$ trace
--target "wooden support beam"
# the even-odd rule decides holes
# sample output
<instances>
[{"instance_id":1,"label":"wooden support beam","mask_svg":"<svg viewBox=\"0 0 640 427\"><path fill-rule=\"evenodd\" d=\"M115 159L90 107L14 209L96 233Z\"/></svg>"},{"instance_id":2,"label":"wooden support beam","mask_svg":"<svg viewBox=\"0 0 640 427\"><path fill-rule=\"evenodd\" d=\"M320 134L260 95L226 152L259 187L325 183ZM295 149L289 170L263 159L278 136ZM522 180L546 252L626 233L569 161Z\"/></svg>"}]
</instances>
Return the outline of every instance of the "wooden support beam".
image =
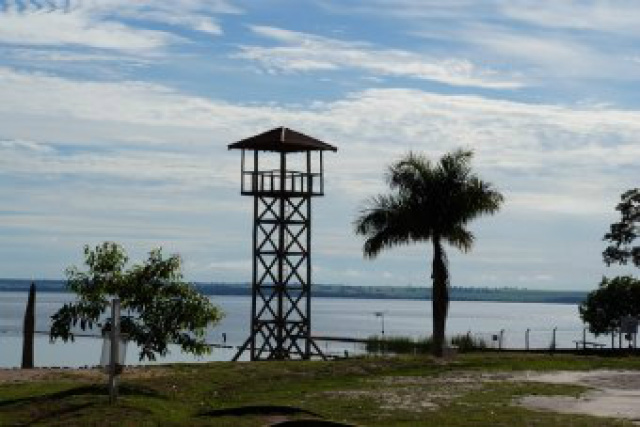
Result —
<instances>
[{"instance_id":1,"label":"wooden support beam","mask_svg":"<svg viewBox=\"0 0 640 427\"><path fill-rule=\"evenodd\" d=\"M32 283L30 287L27 305L24 318L23 337L22 369L32 369L34 366L34 342L35 320L36 289L35 283Z\"/></svg>"}]
</instances>

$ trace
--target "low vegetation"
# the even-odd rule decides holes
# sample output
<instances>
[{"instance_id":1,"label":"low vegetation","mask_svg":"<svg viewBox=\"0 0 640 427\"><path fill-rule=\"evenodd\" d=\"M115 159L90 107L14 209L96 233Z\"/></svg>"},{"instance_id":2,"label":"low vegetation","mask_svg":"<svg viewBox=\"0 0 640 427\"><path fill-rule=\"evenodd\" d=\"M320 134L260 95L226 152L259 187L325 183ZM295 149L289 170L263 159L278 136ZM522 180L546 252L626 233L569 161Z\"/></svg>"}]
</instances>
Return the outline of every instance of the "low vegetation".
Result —
<instances>
[{"instance_id":1,"label":"low vegetation","mask_svg":"<svg viewBox=\"0 0 640 427\"><path fill-rule=\"evenodd\" d=\"M384 337L375 335L368 338L365 344L365 349L368 354L382 354L386 353L399 354L427 354L432 352L433 348L433 341L432 337L416 338L402 336ZM451 337L448 347L452 347L458 352L464 353L488 348L487 343L481 338L474 337L467 334L462 334Z\"/></svg>"},{"instance_id":2,"label":"low vegetation","mask_svg":"<svg viewBox=\"0 0 640 427\"><path fill-rule=\"evenodd\" d=\"M202 427L207 426L260 427L288 420L310 419L339 421L359 426L380 427L497 427L529 426L560 427L624 427L632 424L628 421L529 410L513 403L519 397L532 394L578 396L585 387L523 382L512 378L518 371L533 370L613 368L640 369L640 359L634 358L483 354L472 353L449 360L438 360L422 356L372 357L325 362L302 362L181 364L127 369L122 378L120 398L115 406L108 405L104 375L96 371L48 371L27 382L26 377L0 380L0 426L67 427Z\"/></svg>"}]
</instances>

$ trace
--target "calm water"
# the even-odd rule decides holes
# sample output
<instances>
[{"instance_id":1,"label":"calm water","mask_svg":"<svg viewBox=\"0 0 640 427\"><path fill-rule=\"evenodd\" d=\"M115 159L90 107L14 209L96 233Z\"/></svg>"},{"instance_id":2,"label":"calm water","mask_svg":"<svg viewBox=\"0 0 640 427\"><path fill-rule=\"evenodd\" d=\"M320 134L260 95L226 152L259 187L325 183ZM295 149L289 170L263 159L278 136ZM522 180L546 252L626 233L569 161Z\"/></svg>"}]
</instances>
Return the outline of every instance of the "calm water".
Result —
<instances>
[{"instance_id":1,"label":"calm water","mask_svg":"<svg viewBox=\"0 0 640 427\"><path fill-rule=\"evenodd\" d=\"M582 339L583 326L579 318L577 305L521 303L468 302L451 302L447 334L468 333L484 338L491 344L493 336L504 330L504 347L523 348L525 344L525 329L531 329L530 346L536 348L547 348L551 345L553 328L557 328L557 347L575 347L573 340ZM381 332L382 318L374 316L374 312L384 312L384 326L386 336L400 335L418 337L429 335L431 331L431 301L398 300L314 298L313 303L313 334L319 336L367 337ZM77 338L76 342L65 344L59 341L55 344L50 344L46 335L38 335L36 339L35 366L76 366L99 364L102 342L100 338ZM19 366L22 346L21 332L27 293L0 292L0 367ZM227 334L227 344L240 345L248 335L250 298L242 296L212 296L212 300L222 308L226 315L222 322L208 332L208 342L222 343L222 332ZM64 303L73 299L72 294L54 293L39 293L37 297L36 326L37 331L47 331L49 327L49 318ZM160 362L230 360L234 353L232 349L215 349L212 354L200 360L185 354L174 348L170 355ZM337 353L362 351L356 345L319 342L320 347L329 352ZM137 363L137 349L128 346L127 363ZM597 341L606 343L607 339L603 337ZM589 335L589 340L595 339Z\"/></svg>"}]
</instances>

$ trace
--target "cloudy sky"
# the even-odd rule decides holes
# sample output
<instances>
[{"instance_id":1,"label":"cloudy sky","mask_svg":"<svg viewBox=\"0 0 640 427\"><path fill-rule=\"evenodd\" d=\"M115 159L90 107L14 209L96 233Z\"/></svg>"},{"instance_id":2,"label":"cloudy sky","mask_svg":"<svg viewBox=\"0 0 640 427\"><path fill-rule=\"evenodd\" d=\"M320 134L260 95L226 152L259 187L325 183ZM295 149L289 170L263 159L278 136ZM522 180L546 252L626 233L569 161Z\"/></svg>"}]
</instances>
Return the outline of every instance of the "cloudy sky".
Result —
<instances>
[{"instance_id":1,"label":"cloudy sky","mask_svg":"<svg viewBox=\"0 0 640 427\"><path fill-rule=\"evenodd\" d=\"M306 0L179 0L169 1L93 0L0 0L0 277L62 278L65 266L81 262L81 246L112 239L125 245L135 260L157 245L183 256L186 276L191 280L240 282L250 280L251 199L239 195L239 153L225 149L231 142L283 124L340 147L338 153L326 154L326 197L314 200L314 279L321 283L419 285L428 284L430 249L424 245L393 250L370 262L361 256L362 241L352 233L352 222L363 199L384 190L384 166L411 149L435 157L460 146L475 150L475 169L507 196L502 212L471 225L478 239L471 254L449 253L454 286L511 286L547 289L591 289L603 274L619 273L601 264L602 237L616 216L615 205L623 190L640 186L640 5L637 1L473 0Z\"/></svg>"}]
</instances>

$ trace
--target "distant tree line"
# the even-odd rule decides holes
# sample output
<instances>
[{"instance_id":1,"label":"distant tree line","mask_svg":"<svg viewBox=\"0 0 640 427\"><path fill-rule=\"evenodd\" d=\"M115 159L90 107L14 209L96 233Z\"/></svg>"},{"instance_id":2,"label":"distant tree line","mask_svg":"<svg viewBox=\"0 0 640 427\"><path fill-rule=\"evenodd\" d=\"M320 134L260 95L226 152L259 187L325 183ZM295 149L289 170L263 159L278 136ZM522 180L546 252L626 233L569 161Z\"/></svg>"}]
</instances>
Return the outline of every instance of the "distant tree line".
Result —
<instances>
[{"instance_id":1,"label":"distant tree line","mask_svg":"<svg viewBox=\"0 0 640 427\"><path fill-rule=\"evenodd\" d=\"M484 301L577 304L585 300L588 292L580 291L533 290L511 287L490 288L486 287L479 288L454 286L451 290L451 301ZM411 286L365 286L330 284L313 284L313 295L320 297L345 298L398 299L408 299L429 300L431 296L431 288ZM251 296L251 285L247 283L196 283L192 285L200 292L206 295L224 295ZM37 282L40 292L68 292L66 281L58 280L42 280ZM23 291L29 288L31 280L0 279L0 291Z\"/></svg>"}]
</instances>

